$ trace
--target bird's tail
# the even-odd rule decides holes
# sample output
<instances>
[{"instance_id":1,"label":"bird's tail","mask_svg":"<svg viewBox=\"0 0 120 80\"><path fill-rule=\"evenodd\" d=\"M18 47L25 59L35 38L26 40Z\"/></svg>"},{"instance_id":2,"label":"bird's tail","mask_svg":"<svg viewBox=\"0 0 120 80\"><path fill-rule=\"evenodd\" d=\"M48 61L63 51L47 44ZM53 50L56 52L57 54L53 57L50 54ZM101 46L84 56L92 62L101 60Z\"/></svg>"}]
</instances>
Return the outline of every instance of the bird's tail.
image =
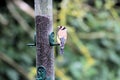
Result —
<instances>
[{"instance_id":1,"label":"bird's tail","mask_svg":"<svg viewBox=\"0 0 120 80\"><path fill-rule=\"evenodd\" d=\"M64 49L65 39L64 38L60 38L61 43L60 48L60 54L63 54L64 53Z\"/></svg>"},{"instance_id":2,"label":"bird's tail","mask_svg":"<svg viewBox=\"0 0 120 80\"><path fill-rule=\"evenodd\" d=\"M64 49L60 48L60 54L64 54Z\"/></svg>"}]
</instances>

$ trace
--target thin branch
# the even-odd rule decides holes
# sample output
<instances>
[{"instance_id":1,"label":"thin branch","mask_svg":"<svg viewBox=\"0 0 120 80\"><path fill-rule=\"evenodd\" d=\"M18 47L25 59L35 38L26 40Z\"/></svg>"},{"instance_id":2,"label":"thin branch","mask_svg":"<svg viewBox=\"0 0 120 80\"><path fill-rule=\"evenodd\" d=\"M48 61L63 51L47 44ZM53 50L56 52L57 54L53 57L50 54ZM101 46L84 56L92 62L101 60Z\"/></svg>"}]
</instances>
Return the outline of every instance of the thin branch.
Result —
<instances>
[{"instance_id":1,"label":"thin branch","mask_svg":"<svg viewBox=\"0 0 120 80\"><path fill-rule=\"evenodd\" d=\"M8 9L12 15L17 21L25 31L29 34L32 39L33 35L33 31L27 23L22 17L16 10L14 4L8 0L7 2L6 0Z\"/></svg>"},{"instance_id":2,"label":"thin branch","mask_svg":"<svg viewBox=\"0 0 120 80\"><path fill-rule=\"evenodd\" d=\"M12 0L17 7L26 13L33 18L35 18L34 13L34 12L33 8L28 5L27 3L22 0Z\"/></svg>"},{"instance_id":3,"label":"thin branch","mask_svg":"<svg viewBox=\"0 0 120 80\"><path fill-rule=\"evenodd\" d=\"M80 33L77 35L81 38L79 39L99 39L103 38L114 39L120 39L119 35L120 36L119 34L115 34L108 32L91 32L89 33Z\"/></svg>"},{"instance_id":4,"label":"thin branch","mask_svg":"<svg viewBox=\"0 0 120 80\"><path fill-rule=\"evenodd\" d=\"M0 23L5 26L7 26L9 22L8 21L3 15L3 14L0 13Z\"/></svg>"},{"instance_id":5,"label":"thin branch","mask_svg":"<svg viewBox=\"0 0 120 80\"><path fill-rule=\"evenodd\" d=\"M9 65L14 68L17 72L23 76L23 78L25 78L27 80L31 80L27 74L27 72L25 72L25 70L19 65L6 55L5 54L5 53L0 52L0 60L1 60Z\"/></svg>"}]
</instances>

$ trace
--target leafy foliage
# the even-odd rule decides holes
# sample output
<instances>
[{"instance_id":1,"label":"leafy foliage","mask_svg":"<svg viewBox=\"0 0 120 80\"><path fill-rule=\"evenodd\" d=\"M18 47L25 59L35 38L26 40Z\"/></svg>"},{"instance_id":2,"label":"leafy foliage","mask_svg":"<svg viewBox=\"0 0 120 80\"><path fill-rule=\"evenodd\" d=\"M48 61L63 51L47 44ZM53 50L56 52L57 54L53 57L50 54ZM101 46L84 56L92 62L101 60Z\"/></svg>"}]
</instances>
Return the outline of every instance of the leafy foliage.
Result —
<instances>
[{"instance_id":1,"label":"leafy foliage","mask_svg":"<svg viewBox=\"0 0 120 80\"><path fill-rule=\"evenodd\" d=\"M63 65L62 68L64 67L68 70L64 71L67 73L65 75L71 76L70 78L73 80L119 80L120 78L119 72L120 66L120 62L119 49L117 49L119 44L118 45L115 43L119 43L119 36L118 36L120 32L119 29L120 24L119 23L119 7L120 6L116 5L120 3L118 1L108 0L97 0L93 1L93 0L90 2L90 0L72 0L74 1L63 0L58 7L61 7L61 11L60 9L59 14L57 17L58 20L59 18L59 22L56 24L54 25L61 25L59 24L66 25L68 29L68 35L69 33L68 39L68 43L67 43L65 51L66 51L66 54L64 54L65 58L62 60L64 64L65 61L67 65ZM57 66L60 68L62 67Z\"/></svg>"}]
</instances>

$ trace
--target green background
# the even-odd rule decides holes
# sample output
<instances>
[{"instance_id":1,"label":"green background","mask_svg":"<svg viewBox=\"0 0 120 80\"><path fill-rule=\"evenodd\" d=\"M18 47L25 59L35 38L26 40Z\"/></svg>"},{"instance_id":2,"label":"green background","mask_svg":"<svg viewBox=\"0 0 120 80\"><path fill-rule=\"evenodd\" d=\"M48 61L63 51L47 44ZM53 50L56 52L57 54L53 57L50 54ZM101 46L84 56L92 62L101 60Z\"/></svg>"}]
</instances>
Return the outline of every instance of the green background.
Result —
<instances>
[{"instance_id":1,"label":"green background","mask_svg":"<svg viewBox=\"0 0 120 80\"><path fill-rule=\"evenodd\" d=\"M53 19L54 26L54 30L56 33L57 26L60 25L66 26L68 30L68 37L67 42L65 46L65 52L62 56L58 54L59 52L58 47L55 47L55 74L56 80L120 80L120 1L118 0L53 0L53 13L54 21ZM29 78L29 80L35 80L36 72L36 67L35 69L36 61L36 48L34 47L29 47L25 45L33 42L33 36L35 31L35 27L34 14L31 14L35 12L34 11L34 0L1 0L0 3L0 80L25 80ZM25 10L21 9L20 4L21 4L23 8L32 7L29 9ZM19 1L19 4L15 4L17 3L14 1ZM28 6L25 7L26 3Z\"/></svg>"}]
</instances>

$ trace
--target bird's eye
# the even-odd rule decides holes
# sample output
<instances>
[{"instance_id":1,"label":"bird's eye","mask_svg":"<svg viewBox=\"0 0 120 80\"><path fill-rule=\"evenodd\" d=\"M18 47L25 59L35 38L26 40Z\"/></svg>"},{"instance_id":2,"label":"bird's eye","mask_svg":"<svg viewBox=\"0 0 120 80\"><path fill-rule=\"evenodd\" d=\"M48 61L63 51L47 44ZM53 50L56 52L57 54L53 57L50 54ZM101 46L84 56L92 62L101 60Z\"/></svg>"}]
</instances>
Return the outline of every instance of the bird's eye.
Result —
<instances>
[{"instance_id":1,"label":"bird's eye","mask_svg":"<svg viewBox=\"0 0 120 80\"><path fill-rule=\"evenodd\" d=\"M59 26L58 29L59 30L63 27L61 26Z\"/></svg>"},{"instance_id":2,"label":"bird's eye","mask_svg":"<svg viewBox=\"0 0 120 80\"><path fill-rule=\"evenodd\" d=\"M63 27L61 26L58 28L61 29Z\"/></svg>"}]
</instances>

